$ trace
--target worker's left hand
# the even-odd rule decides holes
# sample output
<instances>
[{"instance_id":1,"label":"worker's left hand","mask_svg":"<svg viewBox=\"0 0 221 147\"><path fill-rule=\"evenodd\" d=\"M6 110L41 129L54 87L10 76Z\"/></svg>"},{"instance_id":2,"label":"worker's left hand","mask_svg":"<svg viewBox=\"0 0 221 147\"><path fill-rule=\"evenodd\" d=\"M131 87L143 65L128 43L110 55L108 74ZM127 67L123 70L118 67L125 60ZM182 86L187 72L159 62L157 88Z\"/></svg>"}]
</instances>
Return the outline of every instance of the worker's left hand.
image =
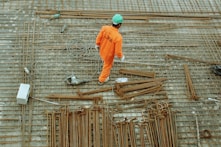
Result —
<instances>
[{"instance_id":1,"label":"worker's left hand","mask_svg":"<svg viewBox=\"0 0 221 147\"><path fill-rule=\"evenodd\" d=\"M95 49L99 51L100 46L96 45L95 44Z\"/></svg>"}]
</instances>

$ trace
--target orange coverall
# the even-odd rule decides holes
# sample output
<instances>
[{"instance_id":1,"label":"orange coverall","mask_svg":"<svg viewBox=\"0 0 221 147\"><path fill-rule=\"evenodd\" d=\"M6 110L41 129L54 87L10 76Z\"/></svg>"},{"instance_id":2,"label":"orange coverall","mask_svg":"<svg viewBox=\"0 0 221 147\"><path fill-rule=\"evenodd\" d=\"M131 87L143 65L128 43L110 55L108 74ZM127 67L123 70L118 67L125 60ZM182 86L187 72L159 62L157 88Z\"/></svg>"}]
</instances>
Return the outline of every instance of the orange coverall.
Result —
<instances>
[{"instance_id":1,"label":"orange coverall","mask_svg":"<svg viewBox=\"0 0 221 147\"><path fill-rule=\"evenodd\" d=\"M112 26L103 26L100 31L96 39L96 45L100 46L100 56L103 61L103 67L101 73L99 77L99 81L102 82L103 82L109 77L111 69L113 65L114 56L118 56L116 57L121 58L123 57L122 48L122 37L117 28L116 28Z\"/></svg>"}]
</instances>

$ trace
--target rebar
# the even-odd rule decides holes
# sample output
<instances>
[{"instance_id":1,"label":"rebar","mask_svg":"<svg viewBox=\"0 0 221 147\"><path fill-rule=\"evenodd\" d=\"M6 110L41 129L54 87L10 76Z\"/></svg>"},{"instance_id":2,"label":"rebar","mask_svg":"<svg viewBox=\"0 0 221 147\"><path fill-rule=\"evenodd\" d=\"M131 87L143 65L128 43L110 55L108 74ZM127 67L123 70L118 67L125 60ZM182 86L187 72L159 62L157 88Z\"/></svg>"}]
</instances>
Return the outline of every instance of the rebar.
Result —
<instances>
[{"instance_id":1,"label":"rebar","mask_svg":"<svg viewBox=\"0 0 221 147\"><path fill-rule=\"evenodd\" d=\"M190 99L196 100L200 99L199 98L196 94L192 81L190 74L189 69L187 64L184 64L185 77L186 77L187 88L190 95Z\"/></svg>"}]
</instances>

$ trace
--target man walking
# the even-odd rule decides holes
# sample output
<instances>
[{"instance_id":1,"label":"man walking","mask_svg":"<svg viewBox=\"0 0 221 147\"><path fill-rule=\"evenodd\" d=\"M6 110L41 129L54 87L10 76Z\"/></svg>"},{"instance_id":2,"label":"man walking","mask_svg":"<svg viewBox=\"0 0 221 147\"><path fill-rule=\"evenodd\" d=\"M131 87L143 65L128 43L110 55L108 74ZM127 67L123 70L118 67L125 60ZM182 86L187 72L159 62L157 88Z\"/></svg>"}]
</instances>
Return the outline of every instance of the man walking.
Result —
<instances>
[{"instance_id":1,"label":"man walking","mask_svg":"<svg viewBox=\"0 0 221 147\"><path fill-rule=\"evenodd\" d=\"M118 30L121 26L123 21L123 17L119 14L115 14L112 18L112 25L110 26L103 26L98 34L96 39L96 43L95 47L99 49L100 56L103 61L103 65L101 73L99 77L99 85L101 85L108 81L109 80L110 72L114 62L114 57L116 56L122 61L124 61L125 57L123 54L122 49L122 37Z\"/></svg>"}]
</instances>

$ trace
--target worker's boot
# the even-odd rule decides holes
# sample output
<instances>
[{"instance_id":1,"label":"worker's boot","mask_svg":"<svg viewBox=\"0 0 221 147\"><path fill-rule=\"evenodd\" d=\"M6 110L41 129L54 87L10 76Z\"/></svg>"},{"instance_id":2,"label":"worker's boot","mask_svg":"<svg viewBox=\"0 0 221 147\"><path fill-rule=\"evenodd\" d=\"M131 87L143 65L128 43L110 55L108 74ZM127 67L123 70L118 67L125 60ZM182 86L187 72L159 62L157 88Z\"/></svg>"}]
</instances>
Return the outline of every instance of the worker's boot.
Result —
<instances>
[{"instance_id":1,"label":"worker's boot","mask_svg":"<svg viewBox=\"0 0 221 147\"><path fill-rule=\"evenodd\" d=\"M102 82L98 81L98 85L102 85L107 82L109 81L109 77L107 77L104 82Z\"/></svg>"}]
</instances>

